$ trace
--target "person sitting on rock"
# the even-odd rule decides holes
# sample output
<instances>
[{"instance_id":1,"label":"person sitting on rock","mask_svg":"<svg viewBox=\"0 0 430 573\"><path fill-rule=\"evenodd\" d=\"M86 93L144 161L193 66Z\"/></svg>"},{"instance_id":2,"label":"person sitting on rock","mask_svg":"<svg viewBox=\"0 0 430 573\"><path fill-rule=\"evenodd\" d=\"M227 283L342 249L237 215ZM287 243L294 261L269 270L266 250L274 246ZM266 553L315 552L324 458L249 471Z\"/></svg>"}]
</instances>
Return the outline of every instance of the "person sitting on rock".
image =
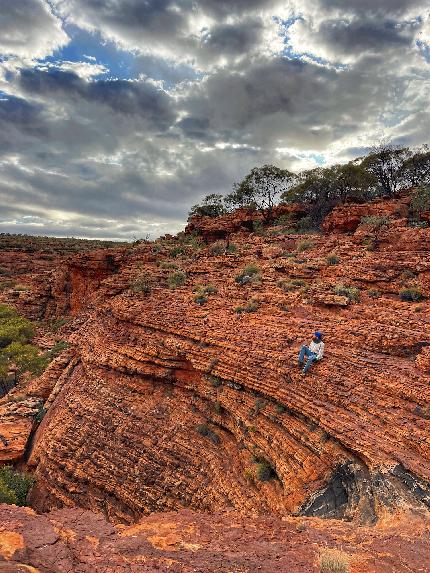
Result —
<instances>
[{"instance_id":1,"label":"person sitting on rock","mask_svg":"<svg viewBox=\"0 0 430 573\"><path fill-rule=\"evenodd\" d=\"M301 368L304 362L304 358L307 357L307 360L302 372L304 375L308 371L312 364L316 360L320 360L323 358L324 350L324 343L322 340L323 336L322 333L318 331L314 333L314 336L309 346L303 345L300 350L298 358L298 366Z\"/></svg>"}]
</instances>

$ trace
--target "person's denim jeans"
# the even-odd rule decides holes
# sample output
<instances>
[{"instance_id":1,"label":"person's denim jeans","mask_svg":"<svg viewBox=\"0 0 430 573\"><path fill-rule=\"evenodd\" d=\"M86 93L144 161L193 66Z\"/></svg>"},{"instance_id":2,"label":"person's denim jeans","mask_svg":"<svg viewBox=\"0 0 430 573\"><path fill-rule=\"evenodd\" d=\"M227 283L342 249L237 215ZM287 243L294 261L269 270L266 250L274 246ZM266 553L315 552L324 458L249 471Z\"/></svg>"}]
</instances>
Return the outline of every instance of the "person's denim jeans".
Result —
<instances>
[{"instance_id":1,"label":"person's denim jeans","mask_svg":"<svg viewBox=\"0 0 430 573\"><path fill-rule=\"evenodd\" d=\"M305 365L303 371L306 372L308 371L312 364L317 358L317 354L311 351L310 350L306 345L303 345L300 350L298 358L299 365L303 364L305 356L307 357L307 360Z\"/></svg>"}]
</instances>

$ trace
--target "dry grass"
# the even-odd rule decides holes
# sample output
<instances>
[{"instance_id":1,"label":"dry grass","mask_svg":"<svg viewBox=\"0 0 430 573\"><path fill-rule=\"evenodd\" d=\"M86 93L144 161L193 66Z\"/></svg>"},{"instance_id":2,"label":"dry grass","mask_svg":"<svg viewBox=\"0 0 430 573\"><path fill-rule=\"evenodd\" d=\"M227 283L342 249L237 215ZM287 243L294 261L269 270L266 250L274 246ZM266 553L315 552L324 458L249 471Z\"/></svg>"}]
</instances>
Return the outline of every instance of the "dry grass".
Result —
<instances>
[{"instance_id":1,"label":"dry grass","mask_svg":"<svg viewBox=\"0 0 430 573\"><path fill-rule=\"evenodd\" d=\"M350 557L344 552L340 550L334 549L324 549L320 555L320 573L349 573L350 570L349 565L350 561Z\"/></svg>"}]
</instances>

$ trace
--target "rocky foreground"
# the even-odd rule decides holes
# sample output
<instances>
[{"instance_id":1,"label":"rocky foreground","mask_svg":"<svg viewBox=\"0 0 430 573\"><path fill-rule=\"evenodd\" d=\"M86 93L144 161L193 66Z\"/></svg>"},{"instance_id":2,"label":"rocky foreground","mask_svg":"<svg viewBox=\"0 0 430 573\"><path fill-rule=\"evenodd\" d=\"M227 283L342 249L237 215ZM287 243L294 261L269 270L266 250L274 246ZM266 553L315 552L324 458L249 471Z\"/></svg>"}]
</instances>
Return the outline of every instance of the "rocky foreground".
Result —
<instances>
[{"instance_id":1,"label":"rocky foreground","mask_svg":"<svg viewBox=\"0 0 430 573\"><path fill-rule=\"evenodd\" d=\"M359 528L343 522L310 518L299 519L286 518L282 521L275 517L247 518L232 512L211 515L186 511L154 514L131 526L112 526L100 515L77 509L58 510L44 515L36 515L33 510L0 505L0 571L6 573L153 573L157 571L176 573L318 573L323 556L337 555L340 548L351 573L416 573L429 571L430 555L430 528L417 519L383 528ZM346 569L331 569L327 571L346 571Z\"/></svg>"},{"instance_id":2,"label":"rocky foreground","mask_svg":"<svg viewBox=\"0 0 430 573\"><path fill-rule=\"evenodd\" d=\"M408 196L396 200L337 208L325 221L323 234L297 235L276 226L264 234L250 232L249 222L236 215L220 221L217 233L214 220L194 220L191 227L207 242L202 249L186 236L114 249L78 254L47 269L22 272L29 289L4 291L2 297L36 319L71 318L58 334L73 344L40 378L12 392L0 401L0 460L20 462L35 472L37 483L31 494L31 503L38 512L60 510L44 516L31 515L24 510L3 508L0 520L17 519L5 529L15 532L53 527L62 531L56 544L85 562L87 551L112 556L112 571L276 571L316 571L321 545L342 547L352 556L351 571L429 571L430 439L430 229L409 227L406 217ZM316 328L325 334L326 357L303 378L296 364L297 351ZM140 524L135 537L88 513L76 512L74 506L100 513L113 524ZM148 541L148 531L172 536L174 548ZM185 508L201 512L226 512L212 516L187 512L145 515ZM32 415L42 400L47 413L39 425ZM30 557L22 562L45 571L68 571L72 569L44 568ZM0 265L13 269L8 251L0 251ZM95 561L76 570L97 571ZM25 538L25 556L36 554ZM303 519L309 524L303 532L296 529Z\"/></svg>"}]
</instances>

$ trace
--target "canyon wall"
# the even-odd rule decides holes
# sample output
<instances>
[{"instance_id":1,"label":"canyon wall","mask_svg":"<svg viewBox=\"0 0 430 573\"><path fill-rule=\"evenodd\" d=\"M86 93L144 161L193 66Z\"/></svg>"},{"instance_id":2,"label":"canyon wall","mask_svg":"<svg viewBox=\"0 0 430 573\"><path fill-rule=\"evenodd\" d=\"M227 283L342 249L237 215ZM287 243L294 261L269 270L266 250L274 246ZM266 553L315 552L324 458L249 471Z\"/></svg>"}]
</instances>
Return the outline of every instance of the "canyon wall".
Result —
<instances>
[{"instance_id":1,"label":"canyon wall","mask_svg":"<svg viewBox=\"0 0 430 573\"><path fill-rule=\"evenodd\" d=\"M428 296L430 284L430 228L408 228L400 200L377 205L389 220L381 224L345 225L347 207L334 210L324 235L293 235L275 227L262 236L243 230L230 234L228 252L210 242L198 249L183 237L106 252L98 251L79 255L50 274L48 314L67 312L76 317L66 328L73 349L25 389L28 400L45 400L46 413L23 458L38 478L30 500L38 511L77 506L101 512L113 523L133 523L149 512L188 508L214 511L232 509L251 515L264 513L341 518L367 524L408 513L427 515L430 498L430 325ZM317 328L324 333L326 356L303 377L297 366L297 352ZM172 273L186 272L185 284L170 289ZM401 289L421 293L423 300L400 300ZM252 262L260 272L237 279L244 267ZM216 292L198 296L197 288L210 283ZM360 218L366 215L365 206L360 206Z\"/></svg>"}]
</instances>

